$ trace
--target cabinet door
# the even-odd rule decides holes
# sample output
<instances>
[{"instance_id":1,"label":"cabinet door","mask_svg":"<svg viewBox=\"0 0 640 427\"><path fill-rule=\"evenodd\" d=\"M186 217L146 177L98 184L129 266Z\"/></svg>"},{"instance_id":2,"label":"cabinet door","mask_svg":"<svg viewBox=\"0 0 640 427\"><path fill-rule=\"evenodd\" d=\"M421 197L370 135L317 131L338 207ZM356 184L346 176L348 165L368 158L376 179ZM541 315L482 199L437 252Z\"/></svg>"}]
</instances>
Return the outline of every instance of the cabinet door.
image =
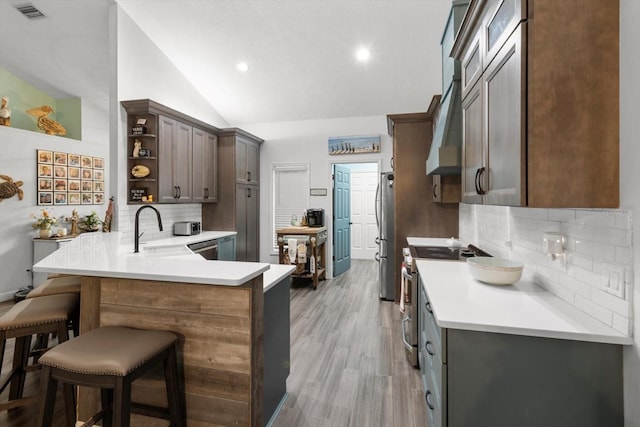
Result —
<instances>
[{"instance_id":1,"label":"cabinet door","mask_svg":"<svg viewBox=\"0 0 640 427\"><path fill-rule=\"evenodd\" d=\"M159 194L158 201L163 203L192 202L192 127L188 125L167 117L160 116L158 136L159 146L159 155L158 188Z\"/></svg>"},{"instance_id":2,"label":"cabinet door","mask_svg":"<svg viewBox=\"0 0 640 427\"><path fill-rule=\"evenodd\" d=\"M469 93L462 103L463 127L463 137L461 189L462 193L461 198L463 203L482 203L482 193L479 187L479 176L485 163L484 156L483 117L482 86L479 81Z\"/></svg>"},{"instance_id":3,"label":"cabinet door","mask_svg":"<svg viewBox=\"0 0 640 427\"><path fill-rule=\"evenodd\" d=\"M170 118L159 115L158 122L158 195L157 200L161 203L175 203L177 198L178 192L174 179L173 170L173 151L177 122Z\"/></svg>"},{"instance_id":4,"label":"cabinet door","mask_svg":"<svg viewBox=\"0 0 640 427\"><path fill-rule=\"evenodd\" d=\"M246 247L247 261L252 261L257 262L259 259L259 193L259 186L248 186L247 208L246 215L246 240L247 238Z\"/></svg>"},{"instance_id":5,"label":"cabinet door","mask_svg":"<svg viewBox=\"0 0 640 427\"><path fill-rule=\"evenodd\" d=\"M525 98L526 66L522 40L526 33L526 24L521 24L507 41L483 75L484 101L486 114L485 131L488 149L486 173L481 174L481 187L486 190L483 203L489 204L520 206L526 205L526 159Z\"/></svg>"},{"instance_id":6,"label":"cabinet door","mask_svg":"<svg viewBox=\"0 0 640 427\"><path fill-rule=\"evenodd\" d=\"M259 228L259 187L251 185L246 185L238 184L236 187L236 229L237 233L236 238L236 256L238 261L258 261L259 242L258 238Z\"/></svg>"},{"instance_id":7,"label":"cabinet door","mask_svg":"<svg viewBox=\"0 0 640 427\"><path fill-rule=\"evenodd\" d=\"M485 48L484 53L485 57L484 68L486 69L494 59L501 48L521 21L525 20L527 16L527 1L517 0L501 0L496 2L497 6L486 16L484 24L485 42Z\"/></svg>"},{"instance_id":8,"label":"cabinet door","mask_svg":"<svg viewBox=\"0 0 640 427\"><path fill-rule=\"evenodd\" d=\"M236 142L236 183L246 183L259 184L259 146L252 142L241 137L237 137Z\"/></svg>"},{"instance_id":9,"label":"cabinet door","mask_svg":"<svg viewBox=\"0 0 640 427\"><path fill-rule=\"evenodd\" d=\"M174 154L174 160L173 165L175 180L175 184L178 188L178 194L177 201L182 202L191 202L193 193L192 186L192 126L179 122L177 122L176 132L176 139L173 150Z\"/></svg>"},{"instance_id":10,"label":"cabinet door","mask_svg":"<svg viewBox=\"0 0 640 427\"><path fill-rule=\"evenodd\" d=\"M193 168L192 172L193 180L193 201L202 203L213 202L217 201L217 137L209 133L197 128L193 128Z\"/></svg>"}]
</instances>

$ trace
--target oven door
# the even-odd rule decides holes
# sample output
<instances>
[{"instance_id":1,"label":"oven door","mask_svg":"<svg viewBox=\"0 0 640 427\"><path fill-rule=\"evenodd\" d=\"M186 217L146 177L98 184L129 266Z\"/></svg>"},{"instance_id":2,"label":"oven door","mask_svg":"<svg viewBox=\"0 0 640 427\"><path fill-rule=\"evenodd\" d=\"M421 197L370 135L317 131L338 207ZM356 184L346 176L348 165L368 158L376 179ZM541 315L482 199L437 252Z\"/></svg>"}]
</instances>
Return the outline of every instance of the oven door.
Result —
<instances>
[{"instance_id":1,"label":"oven door","mask_svg":"<svg viewBox=\"0 0 640 427\"><path fill-rule=\"evenodd\" d=\"M403 272L403 276L405 280L405 286L409 288L406 291L409 297L409 301L405 305L405 311L401 323L403 344L406 358L413 367L418 367L418 328L417 293L419 277L416 271L412 270L416 267L412 267L411 272Z\"/></svg>"}]
</instances>

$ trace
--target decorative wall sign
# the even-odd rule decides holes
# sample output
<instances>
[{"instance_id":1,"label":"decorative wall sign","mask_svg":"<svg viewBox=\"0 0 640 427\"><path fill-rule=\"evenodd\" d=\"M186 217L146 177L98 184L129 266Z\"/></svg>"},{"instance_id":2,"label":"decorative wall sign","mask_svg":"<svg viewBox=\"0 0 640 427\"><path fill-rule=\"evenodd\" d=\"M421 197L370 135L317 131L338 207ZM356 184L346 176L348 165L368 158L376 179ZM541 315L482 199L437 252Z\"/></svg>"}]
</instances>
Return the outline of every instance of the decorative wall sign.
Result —
<instances>
[{"instance_id":1,"label":"decorative wall sign","mask_svg":"<svg viewBox=\"0 0 640 427\"><path fill-rule=\"evenodd\" d=\"M326 196L327 194L327 188L310 188L310 196Z\"/></svg>"},{"instance_id":2,"label":"decorative wall sign","mask_svg":"<svg viewBox=\"0 0 640 427\"><path fill-rule=\"evenodd\" d=\"M328 147L329 155L353 154L368 153L377 153L381 152L381 140L380 135L370 135L366 136L356 136L330 137L328 140Z\"/></svg>"},{"instance_id":3,"label":"decorative wall sign","mask_svg":"<svg viewBox=\"0 0 640 427\"><path fill-rule=\"evenodd\" d=\"M37 150L37 199L38 205L68 205L91 204L104 204L104 159L100 157L88 156L76 154L43 150Z\"/></svg>"}]
</instances>

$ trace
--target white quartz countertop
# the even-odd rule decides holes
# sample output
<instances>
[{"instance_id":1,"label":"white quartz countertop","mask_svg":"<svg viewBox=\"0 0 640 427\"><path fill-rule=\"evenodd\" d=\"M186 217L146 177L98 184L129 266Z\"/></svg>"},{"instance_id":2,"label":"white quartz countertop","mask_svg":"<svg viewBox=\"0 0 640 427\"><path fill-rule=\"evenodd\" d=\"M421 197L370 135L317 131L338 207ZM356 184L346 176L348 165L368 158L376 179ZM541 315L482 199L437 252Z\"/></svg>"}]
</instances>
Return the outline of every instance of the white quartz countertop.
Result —
<instances>
[{"instance_id":1,"label":"white quartz countertop","mask_svg":"<svg viewBox=\"0 0 640 427\"><path fill-rule=\"evenodd\" d=\"M574 307L531 281L521 280L514 285L504 286L485 284L474 279L471 275L466 262L419 259L415 260L423 286L429 299L439 327L479 331L607 343L614 344L632 344L632 339ZM433 238L407 237L408 244L416 246L447 246L447 239ZM462 241L462 246L468 245Z\"/></svg>"},{"instance_id":2,"label":"white quartz countertop","mask_svg":"<svg viewBox=\"0 0 640 427\"><path fill-rule=\"evenodd\" d=\"M237 235L237 232L233 231L204 231L196 235L182 236L175 236L168 238L149 241L140 243L140 248L143 250L156 250L160 249L165 250L167 249L184 247L189 244L231 236Z\"/></svg>"},{"instance_id":3,"label":"white quartz countertop","mask_svg":"<svg viewBox=\"0 0 640 427\"><path fill-rule=\"evenodd\" d=\"M188 251L186 244L213 238L225 237L217 232L207 232L194 236L183 236L172 238L142 244L140 253L133 253L133 243L122 244L122 234L117 232L107 233L95 233L84 233L61 247L50 255L34 265L34 271L89 276L123 278L235 286L243 284L270 269L270 264L264 263L225 261L210 261ZM235 232L221 232L229 235Z\"/></svg>"}]
</instances>

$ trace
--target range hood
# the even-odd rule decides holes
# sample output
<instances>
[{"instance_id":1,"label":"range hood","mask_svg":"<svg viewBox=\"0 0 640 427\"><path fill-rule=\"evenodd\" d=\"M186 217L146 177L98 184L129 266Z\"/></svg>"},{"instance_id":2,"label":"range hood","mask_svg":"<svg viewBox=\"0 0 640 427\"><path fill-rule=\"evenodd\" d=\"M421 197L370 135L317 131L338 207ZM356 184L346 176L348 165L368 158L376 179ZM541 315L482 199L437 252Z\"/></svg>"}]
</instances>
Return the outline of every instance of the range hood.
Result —
<instances>
[{"instance_id":1,"label":"range hood","mask_svg":"<svg viewBox=\"0 0 640 427\"><path fill-rule=\"evenodd\" d=\"M426 165L426 175L459 175L461 171L462 129L462 114L460 81L454 80L448 92L441 101L440 109L435 127L432 143Z\"/></svg>"}]
</instances>

